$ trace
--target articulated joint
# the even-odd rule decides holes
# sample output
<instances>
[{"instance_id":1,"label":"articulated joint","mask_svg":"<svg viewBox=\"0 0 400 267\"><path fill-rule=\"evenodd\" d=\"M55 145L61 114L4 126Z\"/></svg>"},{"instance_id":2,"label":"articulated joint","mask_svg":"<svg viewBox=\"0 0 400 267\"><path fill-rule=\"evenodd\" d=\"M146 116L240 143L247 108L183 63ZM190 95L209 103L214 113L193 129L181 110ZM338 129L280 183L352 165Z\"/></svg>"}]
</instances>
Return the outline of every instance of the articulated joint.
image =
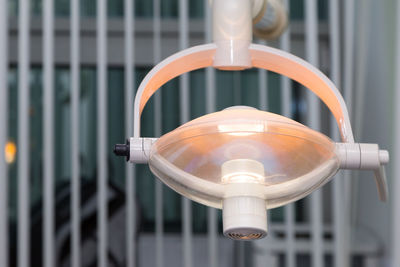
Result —
<instances>
[{"instance_id":1,"label":"articulated joint","mask_svg":"<svg viewBox=\"0 0 400 267\"><path fill-rule=\"evenodd\" d=\"M141 164L145 164L149 162L148 161L150 157L150 153L152 145L159 139L157 138L146 138L138 137L140 138L131 137L130 140L130 156L129 161L133 163Z\"/></svg>"},{"instance_id":2,"label":"articulated joint","mask_svg":"<svg viewBox=\"0 0 400 267\"><path fill-rule=\"evenodd\" d=\"M118 156L122 156L126 157L126 160L134 163L143 164L148 163L150 156L150 151L152 146L159 138L136 138L132 137L124 144L116 144L114 147L114 153Z\"/></svg>"},{"instance_id":3,"label":"articulated joint","mask_svg":"<svg viewBox=\"0 0 400 267\"><path fill-rule=\"evenodd\" d=\"M340 168L345 169L355 169L372 170L376 170L380 168L380 166L385 165L389 162L389 154L387 150L380 150L378 144L352 143L336 143L336 149L340 159Z\"/></svg>"},{"instance_id":4,"label":"articulated joint","mask_svg":"<svg viewBox=\"0 0 400 267\"><path fill-rule=\"evenodd\" d=\"M269 40L278 38L283 32L286 28L288 23L288 14L284 5L281 0L256 0L253 4L253 32L255 36L265 39Z\"/></svg>"}]
</instances>

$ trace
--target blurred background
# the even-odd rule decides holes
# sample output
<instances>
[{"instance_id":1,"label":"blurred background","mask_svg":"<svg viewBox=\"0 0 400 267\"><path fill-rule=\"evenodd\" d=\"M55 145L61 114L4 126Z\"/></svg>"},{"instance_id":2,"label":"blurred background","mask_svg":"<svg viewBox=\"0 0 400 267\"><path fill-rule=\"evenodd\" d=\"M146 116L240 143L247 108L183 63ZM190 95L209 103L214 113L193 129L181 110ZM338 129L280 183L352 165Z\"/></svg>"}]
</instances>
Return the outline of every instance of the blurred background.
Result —
<instances>
[{"instance_id":1,"label":"blurred background","mask_svg":"<svg viewBox=\"0 0 400 267\"><path fill-rule=\"evenodd\" d=\"M400 145L396 139L400 133L399 100L400 42L395 43L400 31L400 3L395 0L382 1L364 0L294 0L282 2L288 12L289 22L283 34L272 40L262 40L255 37L254 41L286 50L310 62L331 78L344 95L351 117L356 141L376 143L390 152L392 158L387 170L391 197L388 203L379 203L372 172L339 172L332 182L321 188L322 200L319 207L312 206L309 196L289 206L269 211L269 236L263 240L251 242L232 241L222 235L221 211L214 212L202 205L192 202L185 206L182 197L159 182L151 173L147 165L132 165L113 155L112 146L131 136L133 96L140 82L153 66L168 56L186 47L211 42L211 11L207 0L0 0L0 142L5 151L1 153L0 174L0 266L188 266L289 266L347 266L368 267L379 266L400 267L400 234L396 228L400 223L400 200L395 193L400 187L395 180L400 174ZM247 105L291 117L307 125L309 114L306 89L272 72L251 69L239 72L226 72L215 70L198 70L169 82L147 105L142 116L142 136L157 137L174 129L185 121L234 105ZM338 141L337 129L326 107L319 105L320 120L317 129ZM290 91L289 97L282 94L284 86Z\"/></svg>"}]
</instances>

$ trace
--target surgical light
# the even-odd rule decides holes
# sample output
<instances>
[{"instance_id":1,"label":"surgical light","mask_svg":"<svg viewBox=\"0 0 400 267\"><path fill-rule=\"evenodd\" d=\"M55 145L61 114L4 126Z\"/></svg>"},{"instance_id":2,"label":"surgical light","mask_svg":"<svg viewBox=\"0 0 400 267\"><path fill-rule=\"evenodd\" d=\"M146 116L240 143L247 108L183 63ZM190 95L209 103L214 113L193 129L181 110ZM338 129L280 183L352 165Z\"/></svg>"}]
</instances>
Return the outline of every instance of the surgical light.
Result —
<instances>
[{"instance_id":1,"label":"surgical light","mask_svg":"<svg viewBox=\"0 0 400 267\"><path fill-rule=\"evenodd\" d=\"M134 136L130 138L126 144L116 145L114 150L117 155L125 156L132 163L148 163L152 172L163 182L175 191L188 198L208 206L222 209L224 234L231 238L241 240L250 240L262 238L267 234L267 210L293 202L308 195L328 182L339 169L364 169L374 171L380 199L386 201L388 195L384 166L389 160L388 151L380 150L377 144L355 143L347 109L344 100L335 85L322 73L310 64L293 55L277 49L251 43L251 5L254 1L246 0L213 0L214 43L197 46L179 52L162 61L150 71L139 86L134 105ZM283 116L243 106L233 107L197 118L158 138L140 137L140 116L148 100L163 84L184 73L207 67L213 67L226 70L239 70L253 67L269 70L288 77L298 82L316 94L327 106L336 120L341 135L342 143L337 143L321 133Z\"/></svg>"}]
</instances>

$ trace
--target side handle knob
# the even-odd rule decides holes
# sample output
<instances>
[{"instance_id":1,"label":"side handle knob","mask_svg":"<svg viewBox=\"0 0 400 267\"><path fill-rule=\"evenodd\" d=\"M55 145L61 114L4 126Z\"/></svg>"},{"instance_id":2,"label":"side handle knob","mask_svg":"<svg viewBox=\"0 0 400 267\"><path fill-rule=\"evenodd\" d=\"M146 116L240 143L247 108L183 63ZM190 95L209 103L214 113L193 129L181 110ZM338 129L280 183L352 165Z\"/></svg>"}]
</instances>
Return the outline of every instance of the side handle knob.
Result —
<instances>
[{"instance_id":1,"label":"side handle knob","mask_svg":"<svg viewBox=\"0 0 400 267\"><path fill-rule=\"evenodd\" d=\"M128 138L125 144L117 144L115 145L113 150L114 154L118 156L122 156L126 157L126 161L129 161L130 157L130 144Z\"/></svg>"}]
</instances>

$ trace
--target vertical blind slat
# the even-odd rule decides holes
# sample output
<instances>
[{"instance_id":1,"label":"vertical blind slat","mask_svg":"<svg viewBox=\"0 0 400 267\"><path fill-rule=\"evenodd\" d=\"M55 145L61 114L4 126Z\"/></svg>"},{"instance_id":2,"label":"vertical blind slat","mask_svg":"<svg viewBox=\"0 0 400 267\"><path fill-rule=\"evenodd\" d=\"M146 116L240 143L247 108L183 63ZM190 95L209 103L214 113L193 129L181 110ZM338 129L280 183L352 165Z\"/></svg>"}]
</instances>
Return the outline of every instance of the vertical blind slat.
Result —
<instances>
[{"instance_id":1,"label":"vertical blind slat","mask_svg":"<svg viewBox=\"0 0 400 267\"><path fill-rule=\"evenodd\" d=\"M392 192L393 204L392 231L393 236L392 241L391 256L392 254L392 266L400 266L400 227L399 229L400 221L400 194L397 193L400 192L400 180L397 178L400 177L400 164L393 164L393 183L393 188ZM394 118L400 118L400 105L397 103L400 103L400 56L400 16L397 15L396 31L397 35L396 42L396 46L395 54L396 52L395 71L394 75L395 79L394 89L395 95L394 99L393 104L395 111ZM400 120L396 119L394 125L394 145L393 149L394 153L394 158L393 162L400 163L400 141L398 137L400 136ZM395 14L400 14L400 1L397 1L397 13Z\"/></svg>"},{"instance_id":2,"label":"vertical blind slat","mask_svg":"<svg viewBox=\"0 0 400 267\"><path fill-rule=\"evenodd\" d=\"M355 0L349 0L344 2L344 41L344 55L343 78L343 91L344 99L347 105L348 112L351 120L353 114L352 110L353 104L353 86L354 82L353 78L354 72L354 60L353 56L354 52L354 24L355 4ZM353 215L352 210L352 190L353 186L352 173L346 169L343 173L344 210L342 211L344 215L344 229L343 231L346 238L349 243L351 242L351 223ZM349 247L348 243L344 244L348 249Z\"/></svg>"},{"instance_id":3,"label":"vertical blind slat","mask_svg":"<svg viewBox=\"0 0 400 267\"><path fill-rule=\"evenodd\" d=\"M295 211L294 208L294 204L289 204L285 207L284 211L285 217L285 230L287 238L286 239L286 247L285 260L287 263L287 267L294 267L295 265L295 233L294 229L295 225L294 215Z\"/></svg>"},{"instance_id":4,"label":"vertical blind slat","mask_svg":"<svg viewBox=\"0 0 400 267\"><path fill-rule=\"evenodd\" d=\"M207 81L206 90L206 111L207 113L214 112L216 108L216 93L215 82L216 84L215 75L215 69L211 67L210 67L206 69L206 83ZM210 44L213 40L212 39L212 6L210 5L210 1L204 1L205 23L204 28L205 26L205 42Z\"/></svg>"},{"instance_id":5,"label":"vertical blind slat","mask_svg":"<svg viewBox=\"0 0 400 267\"><path fill-rule=\"evenodd\" d=\"M284 207L285 220L286 242L286 247L285 260L287 264L287 267L295 267L295 257L294 244L295 240L294 225L294 204L289 204ZM281 100L282 112L283 116L291 118L292 116L291 107L292 95L291 88L292 84L290 79L284 76L281 76L282 96ZM291 48L290 31L290 24L287 28L281 37L281 41L280 43L281 49L289 53ZM290 10L290 6L289 0L285 0L284 2L286 10Z\"/></svg>"},{"instance_id":6,"label":"vertical blind slat","mask_svg":"<svg viewBox=\"0 0 400 267\"><path fill-rule=\"evenodd\" d=\"M8 72L8 17L7 13L8 9L7 0L0 0L0 60L0 85L0 266L8 266L8 174L5 153L2 153L7 141L8 131L8 86L7 82Z\"/></svg>"},{"instance_id":7,"label":"vertical blind slat","mask_svg":"<svg viewBox=\"0 0 400 267\"><path fill-rule=\"evenodd\" d=\"M79 113L80 79L79 77L80 73L80 48L79 44L80 36L79 31L80 27L79 4L79 0L71 0L71 19L70 23L71 31L70 43L71 49L71 60L70 64L71 72L71 149L71 156L72 178L71 185L72 189L71 202L72 226L72 238L71 242L72 262L72 267L80 267L80 240L81 236L80 225L80 173L79 150L80 141L79 140Z\"/></svg>"},{"instance_id":8,"label":"vertical blind slat","mask_svg":"<svg viewBox=\"0 0 400 267\"><path fill-rule=\"evenodd\" d=\"M258 85L259 105L259 109L265 111L267 111L268 107L268 73L266 70L262 69L258 69L258 79L259 87ZM268 44L264 41L260 41L259 43L263 45L267 45Z\"/></svg>"},{"instance_id":9,"label":"vertical blind slat","mask_svg":"<svg viewBox=\"0 0 400 267\"><path fill-rule=\"evenodd\" d=\"M286 117L287 117L291 118L293 114L292 113L291 109L292 93L292 83L290 79L284 76L281 76L282 90L282 99L281 97L282 103L281 102L282 108L282 114ZM291 48L291 44L290 33L291 35L290 23L282 35L280 42L280 48L285 51L290 53ZM288 0L284 0L284 4L286 8L287 12L289 12L290 8L290 1Z\"/></svg>"},{"instance_id":10,"label":"vertical blind slat","mask_svg":"<svg viewBox=\"0 0 400 267\"><path fill-rule=\"evenodd\" d=\"M267 111L268 107L267 101L268 103L268 99L267 82L268 84L267 76L267 72L264 70L260 69L258 70L259 94L259 109L263 111Z\"/></svg>"},{"instance_id":11,"label":"vertical blind slat","mask_svg":"<svg viewBox=\"0 0 400 267\"><path fill-rule=\"evenodd\" d=\"M124 11L124 26L125 30L124 34L125 50L125 133L127 137L133 136L133 103L134 99L133 95L134 85L134 13L134 5L132 0L125 0L124 3L125 6ZM136 184L135 183L135 165L126 164L126 193L127 197L126 212L127 215L126 222L127 235L126 240L126 249L127 267L132 267L136 266L136 220L135 191Z\"/></svg>"},{"instance_id":12,"label":"vertical blind slat","mask_svg":"<svg viewBox=\"0 0 400 267\"><path fill-rule=\"evenodd\" d=\"M193 265L192 250L192 205L190 200L182 196L183 228L183 266L187 267L191 267ZM188 0L179 0L179 46L180 50L187 48L189 43L188 36ZM188 121L190 117L190 112L189 105L190 101L189 94L189 78L188 74L183 74L180 78L180 120L181 124L182 124Z\"/></svg>"},{"instance_id":13,"label":"vertical blind slat","mask_svg":"<svg viewBox=\"0 0 400 267\"><path fill-rule=\"evenodd\" d=\"M345 22L344 33L345 37L344 42L345 46L344 47L344 96L350 116L352 116L352 109L353 87L352 89L353 83L353 73L354 61L353 57L354 41L354 14L355 14L354 10L355 0L349 0L345 2L344 15L344 24Z\"/></svg>"},{"instance_id":14,"label":"vertical blind slat","mask_svg":"<svg viewBox=\"0 0 400 267\"><path fill-rule=\"evenodd\" d=\"M218 267L218 225L217 210L209 207L207 210L207 228L208 243L209 265L211 267ZM206 68L205 72L206 74L206 92L205 96L206 102L206 114L210 113L215 112L216 102L216 90L215 85L216 81L215 76L215 69L211 68ZM204 5L205 19L204 23L205 31L205 43L209 43L212 42L212 24L211 26L212 18L211 12L212 10L209 1L204 1Z\"/></svg>"},{"instance_id":15,"label":"vertical blind slat","mask_svg":"<svg viewBox=\"0 0 400 267\"><path fill-rule=\"evenodd\" d=\"M163 248L163 188L162 182L158 179L155 179L155 213L156 225L155 229L156 241L156 266L161 267L164 265ZM158 64L161 60L161 5L160 0L153 0L153 45L154 61L154 65ZM155 94L154 99L155 103L154 108L154 115L155 119L154 122L155 136L157 137L161 136L162 132L162 93L159 89Z\"/></svg>"},{"instance_id":16,"label":"vertical blind slat","mask_svg":"<svg viewBox=\"0 0 400 267\"><path fill-rule=\"evenodd\" d=\"M268 84L268 73L266 70L262 69L258 69L258 102L258 109L264 111L268 111L268 93L269 89ZM267 215L267 226L268 228L271 224L270 218L271 212L271 210L266 209ZM262 243L266 249L267 253L271 253L268 250L268 241ZM262 45L268 45L266 41L261 39L257 42Z\"/></svg>"},{"instance_id":17,"label":"vertical blind slat","mask_svg":"<svg viewBox=\"0 0 400 267\"><path fill-rule=\"evenodd\" d=\"M353 126L355 138L359 140L362 140L364 116L366 81L369 45L370 27L368 24L371 20L371 4L372 4L370 0L360 2L358 6L358 12L359 14L356 22L354 22L354 25L357 25L357 31L358 35L357 40L357 46L355 58L357 59L355 69L355 77L354 90L357 97L354 98L354 104L355 108L353 113L354 115ZM357 172L357 177L359 177L359 172Z\"/></svg>"},{"instance_id":18,"label":"vertical blind slat","mask_svg":"<svg viewBox=\"0 0 400 267\"><path fill-rule=\"evenodd\" d=\"M107 135L107 56L107 15L106 0L97 0L97 86L98 90L97 95L97 145L98 193L98 225L98 266L103 267L107 267L107 201Z\"/></svg>"},{"instance_id":19,"label":"vertical blind slat","mask_svg":"<svg viewBox=\"0 0 400 267\"><path fill-rule=\"evenodd\" d=\"M43 104L43 125L44 159L43 163L44 175L43 187L44 197L44 216L43 233L44 247L43 251L44 265L46 267L51 267L55 266L54 257L54 171L54 87L54 35L53 0L44 0L43 5L43 79Z\"/></svg>"},{"instance_id":20,"label":"vertical blind slat","mask_svg":"<svg viewBox=\"0 0 400 267\"><path fill-rule=\"evenodd\" d=\"M18 241L18 252L17 256L18 260L18 267L29 267L30 243L29 227L30 223L30 215L29 217L30 203L29 176L29 126L29 97L30 93L29 84L29 63L30 59L29 46L30 0L22 0L19 2L18 23L19 27L18 38L19 43L18 48L19 75L18 78L18 163Z\"/></svg>"},{"instance_id":21,"label":"vertical blind slat","mask_svg":"<svg viewBox=\"0 0 400 267\"><path fill-rule=\"evenodd\" d=\"M348 262L346 252L346 246L347 242L345 239L345 235L343 227L345 222L343 210L344 206L343 197L343 185L342 181L343 177L342 173L337 173L332 183L333 185L333 209L334 231L334 266L339 267L344 267L348 266ZM337 0L329 0L329 20L330 44L331 66L331 78L335 85L340 88L341 73L340 72L340 44L339 21L339 4ZM340 140L340 137L337 125L335 119L331 115L330 126L331 135L334 141Z\"/></svg>"},{"instance_id":22,"label":"vertical blind slat","mask_svg":"<svg viewBox=\"0 0 400 267\"><path fill-rule=\"evenodd\" d=\"M311 196L311 214L312 236L312 267L323 267L323 256L322 223L322 195L321 190L316 190ZM318 26L317 5L316 0L307 0L305 3L305 8L306 46L306 58L311 64L317 67L319 63L318 54ZM311 128L318 131L320 130L320 115L318 98L309 91L307 91L308 117L308 123Z\"/></svg>"}]
</instances>

